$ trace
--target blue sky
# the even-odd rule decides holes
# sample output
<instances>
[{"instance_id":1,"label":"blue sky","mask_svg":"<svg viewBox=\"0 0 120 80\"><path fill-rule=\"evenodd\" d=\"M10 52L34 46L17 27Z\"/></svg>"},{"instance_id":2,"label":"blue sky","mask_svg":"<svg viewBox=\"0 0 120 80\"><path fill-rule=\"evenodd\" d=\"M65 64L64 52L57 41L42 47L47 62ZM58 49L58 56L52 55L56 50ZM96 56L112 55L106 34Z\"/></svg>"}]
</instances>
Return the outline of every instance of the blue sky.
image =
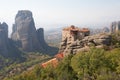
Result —
<instances>
[{"instance_id":1,"label":"blue sky","mask_svg":"<svg viewBox=\"0 0 120 80\"><path fill-rule=\"evenodd\" d=\"M33 13L34 20L37 28L42 27L46 29L51 28L57 27L59 26L63 27L65 25L75 25L84 27L85 26L92 26L92 27L96 26L100 27L109 26L109 25L112 21L116 21L120 20L120 0L0 0L0 11L0 22L4 22L8 23L10 32L11 32L12 26L12 25L14 22L15 15L16 15L18 10L27 10L25 9L32 11Z\"/></svg>"}]
</instances>

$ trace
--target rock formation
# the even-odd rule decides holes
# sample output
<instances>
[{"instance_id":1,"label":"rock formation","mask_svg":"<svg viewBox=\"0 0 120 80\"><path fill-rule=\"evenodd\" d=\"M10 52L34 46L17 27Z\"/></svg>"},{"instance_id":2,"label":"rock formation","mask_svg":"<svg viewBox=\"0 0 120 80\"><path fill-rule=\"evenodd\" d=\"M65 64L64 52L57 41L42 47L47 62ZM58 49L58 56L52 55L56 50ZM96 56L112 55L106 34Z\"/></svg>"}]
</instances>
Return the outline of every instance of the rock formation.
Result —
<instances>
[{"instance_id":1,"label":"rock formation","mask_svg":"<svg viewBox=\"0 0 120 80\"><path fill-rule=\"evenodd\" d=\"M11 37L12 39L15 43L17 47L22 49L22 50L26 52L30 52L39 51L43 53L48 53L52 54L53 52L48 51L51 50L55 51L54 50L54 48L48 46L45 41L44 38L44 32L43 28L38 28L40 29L36 30L34 20L32 16L32 12L27 10L22 10L18 11L18 12L15 18L15 24L13 26L13 31ZM56 51L54 52L55 54L56 52Z\"/></svg>"},{"instance_id":2,"label":"rock formation","mask_svg":"<svg viewBox=\"0 0 120 80\"><path fill-rule=\"evenodd\" d=\"M38 30L37 28L37 34L39 42L42 48L42 50L39 50L45 53L56 54L58 52L58 48L53 47L49 46L48 45L45 41L44 36L44 29L43 28L39 28Z\"/></svg>"},{"instance_id":3,"label":"rock formation","mask_svg":"<svg viewBox=\"0 0 120 80\"><path fill-rule=\"evenodd\" d=\"M3 56L7 56L8 50L8 26L5 22L1 24L0 22L0 54L5 55Z\"/></svg>"},{"instance_id":4,"label":"rock formation","mask_svg":"<svg viewBox=\"0 0 120 80\"><path fill-rule=\"evenodd\" d=\"M120 21L116 22L112 22L112 23L110 27L110 32L113 33L120 31Z\"/></svg>"},{"instance_id":5,"label":"rock formation","mask_svg":"<svg viewBox=\"0 0 120 80\"><path fill-rule=\"evenodd\" d=\"M15 18L15 24L13 26L13 32L11 37L13 41L14 40L16 42L17 46L21 48L25 51L29 51L27 52L32 51L39 50L40 49L40 45L38 40L35 26L33 17L32 16L32 12L27 10L21 10L20 12L19 10Z\"/></svg>"},{"instance_id":6,"label":"rock formation","mask_svg":"<svg viewBox=\"0 0 120 80\"><path fill-rule=\"evenodd\" d=\"M21 56L21 54L22 52L17 49L14 45L12 40L8 38L8 25L4 22L1 24L0 22L0 56L7 58L11 59L10 58L13 60L17 60L20 59L21 61L25 59ZM0 58L0 60L1 60L1 59Z\"/></svg>"},{"instance_id":7,"label":"rock formation","mask_svg":"<svg viewBox=\"0 0 120 80\"><path fill-rule=\"evenodd\" d=\"M60 43L60 48L59 52L61 52L65 54L63 55L74 54L80 51L85 51L89 50L90 46L91 46L95 45L93 46L100 48L98 47L103 47L103 45L110 45L111 40L111 36L109 34L105 33L97 34L98 35L88 36L90 35L85 36L86 33L89 33L89 30L83 30L85 29L80 30L76 28L72 31L74 31L79 30L81 34L79 34L79 35L75 33L74 36L72 32L72 34L67 32L65 35L66 30L65 32L64 30L66 29L63 29L62 40L61 45Z\"/></svg>"},{"instance_id":8,"label":"rock formation","mask_svg":"<svg viewBox=\"0 0 120 80\"><path fill-rule=\"evenodd\" d=\"M38 30L37 28L37 36L41 46L44 48L48 47L48 46L45 41L44 38L44 29L43 28L39 28Z\"/></svg>"},{"instance_id":9,"label":"rock formation","mask_svg":"<svg viewBox=\"0 0 120 80\"><path fill-rule=\"evenodd\" d=\"M108 27L104 27L102 30L103 33L108 33L110 31Z\"/></svg>"}]
</instances>

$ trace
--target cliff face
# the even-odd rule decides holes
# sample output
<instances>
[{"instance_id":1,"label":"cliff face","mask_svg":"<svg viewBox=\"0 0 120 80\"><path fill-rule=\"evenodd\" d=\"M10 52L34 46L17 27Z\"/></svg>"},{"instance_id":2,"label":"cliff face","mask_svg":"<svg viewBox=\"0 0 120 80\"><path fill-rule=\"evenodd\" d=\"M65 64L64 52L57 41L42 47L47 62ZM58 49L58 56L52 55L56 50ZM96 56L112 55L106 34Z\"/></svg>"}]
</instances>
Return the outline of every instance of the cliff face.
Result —
<instances>
[{"instance_id":1,"label":"cliff face","mask_svg":"<svg viewBox=\"0 0 120 80\"><path fill-rule=\"evenodd\" d=\"M43 28L39 28L38 30L37 28L37 34L38 40L41 46L45 49L47 46L48 48L48 46L45 41L44 36L44 29Z\"/></svg>"},{"instance_id":2,"label":"cliff face","mask_svg":"<svg viewBox=\"0 0 120 80\"><path fill-rule=\"evenodd\" d=\"M21 61L25 59L21 56L21 54L22 52L17 49L14 45L12 40L8 38L8 25L4 22L1 24L0 22L0 57L1 55L4 59L4 57L7 58L11 59L12 60L16 60L20 59ZM0 60L1 60L1 59L0 58Z\"/></svg>"},{"instance_id":3,"label":"cliff face","mask_svg":"<svg viewBox=\"0 0 120 80\"><path fill-rule=\"evenodd\" d=\"M105 33L95 35L91 36L87 35L88 36L83 35L87 33L86 32L82 33L84 32L80 33L82 32L79 33L83 34L78 36L78 34L71 35L69 32L66 32L66 35L64 31L63 30L62 38L62 42L60 43L60 47L59 52L61 52L65 55L71 54L75 54L80 51L88 51L91 45L92 47L93 45L98 48L102 48L104 44L105 45L110 45L111 41L111 36L109 34Z\"/></svg>"},{"instance_id":4,"label":"cliff face","mask_svg":"<svg viewBox=\"0 0 120 80\"><path fill-rule=\"evenodd\" d=\"M29 51L27 52L32 51L39 50L40 49L40 45L38 40L35 26L33 17L32 16L32 12L31 12L27 10L21 10L20 12L19 10L15 18L15 24L13 26L13 32L11 38L12 36L12 40L14 40L16 42L17 46L21 48L25 51Z\"/></svg>"},{"instance_id":5,"label":"cliff face","mask_svg":"<svg viewBox=\"0 0 120 80\"><path fill-rule=\"evenodd\" d=\"M34 20L32 16L32 12L27 10L22 10L18 11L18 12L15 18L15 24L13 26L13 31L11 37L14 42L19 49L20 47L23 51L27 52L30 52L39 51L43 53L54 54L52 53L57 53L56 51L54 52L55 48L49 47L46 43L44 39L44 32L43 28L38 28L40 29L36 30ZM52 52L50 51L48 50L52 50Z\"/></svg>"},{"instance_id":6,"label":"cliff face","mask_svg":"<svg viewBox=\"0 0 120 80\"><path fill-rule=\"evenodd\" d=\"M5 55L3 56L7 56L8 50L8 25L6 23L2 23L2 25L0 22L0 54Z\"/></svg>"},{"instance_id":7,"label":"cliff face","mask_svg":"<svg viewBox=\"0 0 120 80\"><path fill-rule=\"evenodd\" d=\"M41 46L41 47L40 51L44 53L51 54L56 54L58 52L58 48L53 47L49 46L48 45L45 41L44 36L44 29L43 28L39 28L38 30L37 28L37 34L38 40Z\"/></svg>"}]
</instances>

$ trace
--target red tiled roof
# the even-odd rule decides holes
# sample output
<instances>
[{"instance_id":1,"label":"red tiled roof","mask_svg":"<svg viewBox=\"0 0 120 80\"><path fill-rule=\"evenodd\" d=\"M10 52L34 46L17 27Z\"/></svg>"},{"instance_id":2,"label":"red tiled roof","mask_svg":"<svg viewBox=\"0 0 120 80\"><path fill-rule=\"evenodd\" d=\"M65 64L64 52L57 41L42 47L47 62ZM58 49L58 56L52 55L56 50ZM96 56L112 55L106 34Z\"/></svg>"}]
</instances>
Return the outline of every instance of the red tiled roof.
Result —
<instances>
[{"instance_id":1,"label":"red tiled roof","mask_svg":"<svg viewBox=\"0 0 120 80\"><path fill-rule=\"evenodd\" d=\"M41 66L44 68L45 68L49 65L53 65L51 66L56 67L58 63L58 60L55 58L52 59L44 63L43 62Z\"/></svg>"},{"instance_id":2,"label":"red tiled roof","mask_svg":"<svg viewBox=\"0 0 120 80\"><path fill-rule=\"evenodd\" d=\"M42 67L44 68L48 66L49 65L53 65L51 66L56 67L58 64L58 59L62 59L64 57L63 53L59 53L55 55L55 58L51 59L48 61L41 64Z\"/></svg>"},{"instance_id":3,"label":"red tiled roof","mask_svg":"<svg viewBox=\"0 0 120 80\"><path fill-rule=\"evenodd\" d=\"M57 58L62 59L64 57L63 53L59 53L54 56Z\"/></svg>"},{"instance_id":4,"label":"red tiled roof","mask_svg":"<svg viewBox=\"0 0 120 80\"><path fill-rule=\"evenodd\" d=\"M89 32L91 31L87 28L83 28L81 29L79 28L74 26L70 26L70 27L65 28L62 30L69 31L76 31L85 32Z\"/></svg>"},{"instance_id":5,"label":"red tiled roof","mask_svg":"<svg viewBox=\"0 0 120 80\"><path fill-rule=\"evenodd\" d=\"M88 30L80 30L80 32L91 32Z\"/></svg>"}]
</instances>

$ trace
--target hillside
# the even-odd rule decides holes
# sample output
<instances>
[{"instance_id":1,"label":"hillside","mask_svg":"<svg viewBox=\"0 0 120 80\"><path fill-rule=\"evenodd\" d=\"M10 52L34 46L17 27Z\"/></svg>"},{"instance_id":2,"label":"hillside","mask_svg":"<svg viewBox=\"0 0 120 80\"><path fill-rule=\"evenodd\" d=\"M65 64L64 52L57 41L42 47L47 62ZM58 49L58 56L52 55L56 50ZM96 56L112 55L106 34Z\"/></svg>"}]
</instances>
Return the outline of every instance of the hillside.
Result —
<instances>
[{"instance_id":1,"label":"hillside","mask_svg":"<svg viewBox=\"0 0 120 80\"><path fill-rule=\"evenodd\" d=\"M119 59L120 53L120 48L116 48L110 51L106 51L102 49L98 49L92 48L91 49L89 52L85 52L79 53L75 55L70 55L66 57L61 61L60 61L58 66L57 67L53 67L52 65L47 66L49 67L43 68L39 66L41 65L37 65L33 70L29 71L27 71L19 75L17 75L11 78L11 77L4 79L5 80L84 80L82 79L91 80L119 80L120 78L120 61L119 63L120 57Z\"/></svg>"},{"instance_id":2,"label":"hillside","mask_svg":"<svg viewBox=\"0 0 120 80\"><path fill-rule=\"evenodd\" d=\"M113 33L109 36L111 36L111 40L109 45L106 45L101 48L97 48L96 45L91 45L87 51L77 51L76 53L72 54L72 53L65 55L63 59L58 59L58 62L54 64L53 63L55 62L51 62L54 58L48 60L47 63L48 63L45 68L44 66L43 68L42 64L38 64L35 66L30 70L22 72L21 74L15 75L9 77L4 78L4 80L84 80L82 79L91 80L119 80L120 78L120 61L119 63L120 57L119 59L120 53L120 41L119 36L120 38L120 32L115 32L117 33ZM109 38L102 35L103 36L99 38L105 39L103 38L109 39ZM63 54L66 54L65 51ZM68 30L67 27L66 29ZM89 37L91 36L86 36ZM94 38L96 38L95 36ZM98 37L97 39L99 39ZM102 44L104 44L103 42Z\"/></svg>"},{"instance_id":3,"label":"hillside","mask_svg":"<svg viewBox=\"0 0 120 80\"><path fill-rule=\"evenodd\" d=\"M30 53L25 53L24 58L27 59L22 62L12 61L14 62L9 64L5 64L5 63L7 60L9 63L9 59L11 61L10 59L2 58L0 59L4 60L6 60L1 62L3 62L2 65L3 63L6 65L4 65L2 69L0 69L0 80L1 80L6 77L9 77L14 76L28 70L30 70L37 64L41 64L41 63L46 61L52 58L51 56L37 52L38 53L32 52Z\"/></svg>"}]
</instances>

